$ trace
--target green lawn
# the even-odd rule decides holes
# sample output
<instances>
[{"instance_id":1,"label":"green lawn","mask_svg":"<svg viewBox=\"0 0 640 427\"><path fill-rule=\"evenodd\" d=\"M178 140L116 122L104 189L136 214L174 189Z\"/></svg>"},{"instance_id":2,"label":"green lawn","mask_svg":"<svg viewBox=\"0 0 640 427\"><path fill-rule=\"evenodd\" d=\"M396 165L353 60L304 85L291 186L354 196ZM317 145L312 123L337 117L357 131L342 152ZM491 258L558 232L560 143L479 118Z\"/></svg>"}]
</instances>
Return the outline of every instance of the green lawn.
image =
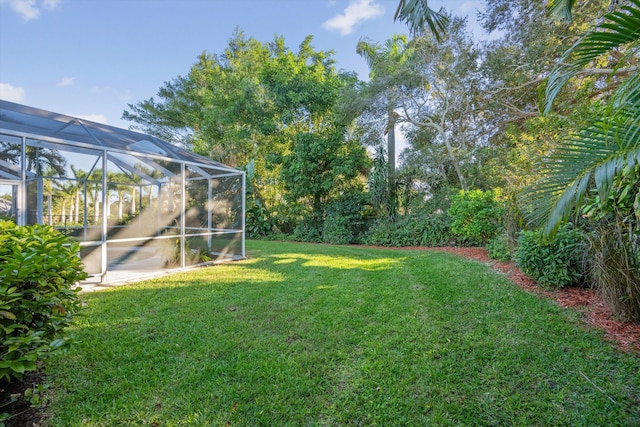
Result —
<instances>
[{"instance_id":1,"label":"green lawn","mask_svg":"<svg viewBox=\"0 0 640 427\"><path fill-rule=\"evenodd\" d=\"M52 426L287 426L541 425L640 425L640 356L624 354L602 340L599 332L585 328L577 313L523 291L481 263L466 261L445 253L402 251L251 241L247 243L250 260L193 271L83 296L89 307L73 333L79 342L70 352L48 364L47 370L52 390L50 412Z\"/></svg>"}]
</instances>

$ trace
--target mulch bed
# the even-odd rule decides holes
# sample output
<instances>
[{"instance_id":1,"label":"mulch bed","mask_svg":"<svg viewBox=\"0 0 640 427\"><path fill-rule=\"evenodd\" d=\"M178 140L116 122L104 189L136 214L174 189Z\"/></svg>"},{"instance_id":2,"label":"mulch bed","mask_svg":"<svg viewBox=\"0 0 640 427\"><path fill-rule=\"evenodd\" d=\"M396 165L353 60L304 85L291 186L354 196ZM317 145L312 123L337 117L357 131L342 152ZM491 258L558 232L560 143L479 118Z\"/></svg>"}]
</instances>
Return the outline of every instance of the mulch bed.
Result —
<instances>
[{"instance_id":1,"label":"mulch bed","mask_svg":"<svg viewBox=\"0 0 640 427\"><path fill-rule=\"evenodd\" d=\"M466 258L489 264L493 269L503 273L514 283L529 292L556 300L560 306L575 308L584 314L584 319L586 323L604 331L607 339L616 343L621 350L627 352L632 352L640 354L640 324L619 321L615 319L611 311L600 294L591 289L581 288L566 288L555 291L545 290L536 285L534 281L528 277L511 262L503 262L490 259L485 248L446 247L438 248L416 247L407 247L398 249L415 250L426 250L443 251Z\"/></svg>"}]
</instances>

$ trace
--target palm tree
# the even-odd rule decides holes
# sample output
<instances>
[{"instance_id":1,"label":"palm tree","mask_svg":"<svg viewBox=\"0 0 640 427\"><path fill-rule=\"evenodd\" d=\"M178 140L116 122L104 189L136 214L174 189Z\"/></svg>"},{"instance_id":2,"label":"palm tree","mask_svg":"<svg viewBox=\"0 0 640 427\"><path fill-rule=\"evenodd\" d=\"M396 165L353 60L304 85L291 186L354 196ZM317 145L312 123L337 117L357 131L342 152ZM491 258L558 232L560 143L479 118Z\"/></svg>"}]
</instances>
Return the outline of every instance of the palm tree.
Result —
<instances>
[{"instance_id":1,"label":"palm tree","mask_svg":"<svg viewBox=\"0 0 640 427\"><path fill-rule=\"evenodd\" d=\"M112 190L116 192L118 199L118 207L117 218L120 222L123 218L123 210L124 196L129 186L123 184L129 182L128 176L121 172L107 172L108 190L110 191Z\"/></svg>"},{"instance_id":2,"label":"palm tree","mask_svg":"<svg viewBox=\"0 0 640 427\"><path fill-rule=\"evenodd\" d=\"M77 169L74 165L69 165L75 179L74 198L73 202L74 204L74 213L72 221L75 223L79 223L80 213L80 204L81 194L83 191L87 173L81 169ZM86 199L83 204L86 205Z\"/></svg>"},{"instance_id":3,"label":"palm tree","mask_svg":"<svg viewBox=\"0 0 640 427\"><path fill-rule=\"evenodd\" d=\"M102 169L94 169L91 174L84 179L85 184L87 193L93 200L93 224L100 224L100 208L101 200L100 193L102 190L107 191L107 189L102 189ZM87 210L88 208L88 202L87 204Z\"/></svg>"},{"instance_id":4,"label":"palm tree","mask_svg":"<svg viewBox=\"0 0 640 427\"><path fill-rule=\"evenodd\" d=\"M65 176L65 170L66 160L57 150L30 146L26 146L27 170L33 171L39 176L43 176L45 171L47 174L52 175Z\"/></svg>"},{"instance_id":5,"label":"palm tree","mask_svg":"<svg viewBox=\"0 0 640 427\"><path fill-rule=\"evenodd\" d=\"M71 199L72 203L69 207L69 220L73 222L75 207L73 201L77 192L77 185L75 181L59 180L53 181L55 195L60 197L60 218L59 220L60 224L65 225L67 220L67 200Z\"/></svg>"},{"instance_id":6,"label":"palm tree","mask_svg":"<svg viewBox=\"0 0 640 427\"><path fill-rule=\"evenodd\" d=\"M43 191L47 196L47 220L46 225L53 225L53 193L54 189L53 188L51 179L45 179L41 182L43 182Z\"/></svg>"},{"instance_id":7,"label":"palm tree","mask_svg":"<svg viewBox=\"0 0 640 427\"><path fill-rule=\"evenodd\" d=\"M558 64L551 72L546 89L546 100L545 111L549 112L556 96L569 80L594 61L614 51L619 52L611 58L619 58L609 72L609 79L615 86L611 94L605 116L592 120L589 126L568 138L548 161L544 170L542 182L527 192L530 201L529 205L534 221L544 222L546 231L551 233L564 220L579 207L588 189L594 185L602 201L606 199L615 179L620 177L625 169L640 164L640 81L638 49L640 45L640 0L630 0L629 4L605 15L600 24L577 41L563 56Z\"/></svg>"},{"instance_id":8,"label":"palm tree","mask_svg":"<svg viewBox=\"0 0 640 427\"><path fill-rule=\"evenodd\" d=\"M364 40L359 41L355 51L366 60L370 69L370 81L365 97L369 99L369 103L373 103L378 99L382 99L386 106L387 120L385 131L387 138L388 176L389 194L390 202L394 204L395 186L395 128L400 115L395 111L399 106L399 99L400 95L398 87L406 82L405 76L402 75L402 66L409 58L411 53L407 48L407 36L395 34L382 45Z\"/></svg>"},{"instance_id":9,"label":"palm tree","mask_svg":"<svg viewBox=\"0 0 640 427\"><path fill-rule=\"evenodd\" d=\"M589 252L590 258L589 275L594 286L599 289L617 318L640 322L640 64L640 0L630 0L627 4L605 15L597 26L577 41L564 55L549 76L546 92L545 112L551 109L554 98L570 79L597 61L606 61L610 67L603 91L610 96L603 117L592 120L587 127L568 137L544 166L541 181L536 188L529 189L528 194L532 201L528 204L534 213L531 217L545 224L545 231L550 234L573 212L589 215ZM597 189L597 196L585 197L588 190Z\"/></svg>"}]
</instances>

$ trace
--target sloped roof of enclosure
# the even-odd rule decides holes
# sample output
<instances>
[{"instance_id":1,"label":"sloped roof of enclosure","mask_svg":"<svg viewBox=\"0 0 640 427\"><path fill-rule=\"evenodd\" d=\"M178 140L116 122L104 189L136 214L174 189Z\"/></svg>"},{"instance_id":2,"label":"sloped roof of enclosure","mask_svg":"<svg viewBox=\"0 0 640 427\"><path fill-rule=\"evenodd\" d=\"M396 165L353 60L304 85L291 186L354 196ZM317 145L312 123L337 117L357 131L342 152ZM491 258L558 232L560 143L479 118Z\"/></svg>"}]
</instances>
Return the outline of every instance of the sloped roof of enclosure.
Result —
<instances>
[{"instance_id":1,"label":"sloped roof of enclosure","mask_svg":"<svg viewBox=\"0 0 640 427\"><path fill-rule=\"evenodd\" d=\"M219 173L243 173L235 169L176 146L152 136L103 124L10 102L0 99L0 132L18 133L27 137L39 139L45 138L49 141L64 143L84 148L105 149L138 156L142 155L152 158L161 158L181 161L187 163L205 166L209 172L208 175L215 176Z\"/></svg>"}]
</instances>

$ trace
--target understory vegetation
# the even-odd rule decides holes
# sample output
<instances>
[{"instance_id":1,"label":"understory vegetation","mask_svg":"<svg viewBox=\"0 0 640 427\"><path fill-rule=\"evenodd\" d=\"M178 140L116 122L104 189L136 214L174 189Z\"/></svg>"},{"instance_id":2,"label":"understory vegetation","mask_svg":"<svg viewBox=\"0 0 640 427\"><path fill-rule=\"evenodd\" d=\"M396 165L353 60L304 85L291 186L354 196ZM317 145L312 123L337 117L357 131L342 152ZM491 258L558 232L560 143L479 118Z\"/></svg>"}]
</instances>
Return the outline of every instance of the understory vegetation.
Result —
<instances>
[{"instance_id":1,"label":"understory vegetation","mask_svg":"<svg viewBox=\"0 0 640 427\"><path fill-rule=\"evenodd\" d=\"M72 331L78 342L68 353L50 362L47 369L51 386L50 422L52 426L165 425L636 425L640 420L640 357L622 352L603 340L600 332L585 327L578 313L521 290L483 264L438 252L406 251L280 242L248 241L248 260L191 271L85 295L86 312Z\"/></svg>"}]
</instances>

